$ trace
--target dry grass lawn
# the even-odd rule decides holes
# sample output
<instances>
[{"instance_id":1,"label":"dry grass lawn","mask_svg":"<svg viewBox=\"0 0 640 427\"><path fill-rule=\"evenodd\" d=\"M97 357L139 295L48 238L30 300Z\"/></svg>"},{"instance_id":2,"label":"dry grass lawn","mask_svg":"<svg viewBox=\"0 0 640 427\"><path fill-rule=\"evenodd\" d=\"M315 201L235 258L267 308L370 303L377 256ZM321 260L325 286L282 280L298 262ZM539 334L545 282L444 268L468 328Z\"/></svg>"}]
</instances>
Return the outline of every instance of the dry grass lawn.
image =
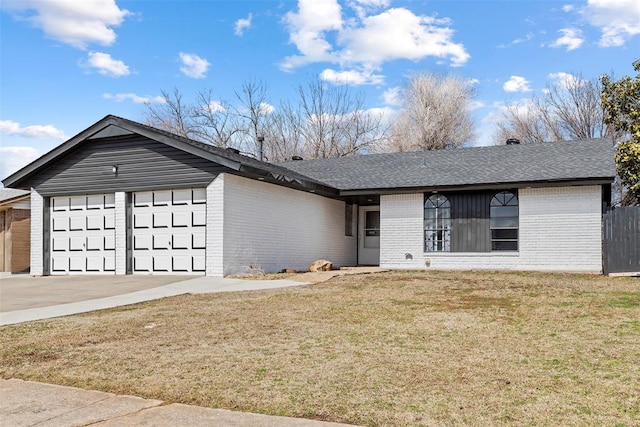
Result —
<instances>
[{"instance_id":1,"label":"dry grass lawn","mask_svg":"<svg viewBox=\"0 0 640 427\"><path fill-rule=\"evenodd\" d=\"M372 275L338 277L324 284L288 289L178 297L94 313L0 328L0 377L33 380L211 407L369 425L556 425L631 426L640 424L640 279L556 274L471 272L391 272Z\"/></svg>"}]
</instances>

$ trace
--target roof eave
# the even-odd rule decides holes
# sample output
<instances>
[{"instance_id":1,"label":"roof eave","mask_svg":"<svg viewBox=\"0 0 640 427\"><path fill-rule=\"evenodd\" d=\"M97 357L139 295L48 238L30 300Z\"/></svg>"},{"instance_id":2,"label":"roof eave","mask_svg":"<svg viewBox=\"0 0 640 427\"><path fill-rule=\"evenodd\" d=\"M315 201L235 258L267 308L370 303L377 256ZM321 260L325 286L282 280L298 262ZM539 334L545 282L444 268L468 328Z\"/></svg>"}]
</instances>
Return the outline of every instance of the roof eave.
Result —
<instances>
[{"instance_id":1,"label":"roof eave","mask_svg":"<svg viewBox=\"0 0 640 427\"><path fill-rule=\"evenodd\" d=\"M445 185L437 186L419 186L401 187L379 188L347 190L340 190L340 196L382 195L399 194L406 194L420 192L461 191L488 190L496 189L531 188L594 185L604 185L613 183L615 177L596 177L594 178L560 179L554 180L521 181L511 182L480 183L476 184Z\"/></svg>"}]
</instances>

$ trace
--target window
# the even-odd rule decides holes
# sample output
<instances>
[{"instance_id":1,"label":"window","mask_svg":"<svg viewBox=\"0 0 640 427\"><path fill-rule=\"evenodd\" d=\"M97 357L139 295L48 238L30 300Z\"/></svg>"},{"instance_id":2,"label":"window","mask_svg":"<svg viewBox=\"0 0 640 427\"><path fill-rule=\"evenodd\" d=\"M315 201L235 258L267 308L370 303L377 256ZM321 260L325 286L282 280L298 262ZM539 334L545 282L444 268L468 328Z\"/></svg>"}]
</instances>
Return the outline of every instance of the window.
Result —
<instances>
[{"instance_id":1,"label":"window","mask_svg":"<svg viewBox=\"0 0 640 427\"><path fill-rule=\"evenodd\" d=\"M353 236L353 204L349 203L345 203L345 236Z\"/></svg>"},{"instance_id":2,"label":"window","mask_svg":"<svg viewBox=\"0 0 640 427\"><path fill-rule=\"evenodd\" d=\"M450 251L451 217L451 208L450 203L447 197L441 194L434 194L427 198L424 207L424 243L426 252L437 251Z\"/></svg>"},{"instance_id":3,"label":"window","mask_svg":"<svg viewBox=\"0 0 640 427\"><path fill-rule=\"evenodd\" d=\"M518 251L518 237L519 221L518 200L515 194L506 190L495 195L492 199L490 205L491 250L496 251Z\"/></svg>"}]
</instances>

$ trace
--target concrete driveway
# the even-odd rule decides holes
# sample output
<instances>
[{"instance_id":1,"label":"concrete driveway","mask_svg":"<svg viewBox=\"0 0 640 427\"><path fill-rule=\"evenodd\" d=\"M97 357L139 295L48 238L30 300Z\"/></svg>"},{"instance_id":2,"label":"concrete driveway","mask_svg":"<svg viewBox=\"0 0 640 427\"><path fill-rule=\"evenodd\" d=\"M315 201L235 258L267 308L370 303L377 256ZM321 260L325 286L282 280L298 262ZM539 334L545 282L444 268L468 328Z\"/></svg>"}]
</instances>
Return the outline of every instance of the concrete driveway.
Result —
<instances>
[{"instance_id":1,"label":"concrete driveway","mask_svg":"<svg viewBox=\"0 0 640 427\"><path fill-rule=\"evenodd\" d=\"M6 312L59 305L103 298L130 293L162 286L169 284L192 279L197 276L187 275L178 276L174 275L89 275L33 277L28 275L19 274L15 275L4 275L0 277L0 312Z\"/></svg>"}]
</instances>

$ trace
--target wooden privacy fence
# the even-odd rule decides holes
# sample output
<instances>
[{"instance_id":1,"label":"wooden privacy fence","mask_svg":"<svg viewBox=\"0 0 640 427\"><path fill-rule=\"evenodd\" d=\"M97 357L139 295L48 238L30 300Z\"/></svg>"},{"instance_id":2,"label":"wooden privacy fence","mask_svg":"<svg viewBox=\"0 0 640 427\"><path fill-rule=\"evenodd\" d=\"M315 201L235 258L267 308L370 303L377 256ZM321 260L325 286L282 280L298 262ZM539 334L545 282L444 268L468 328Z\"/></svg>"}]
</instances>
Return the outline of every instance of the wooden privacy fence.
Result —
<instances>
[{"instance_id":1,"label":"wooden privacy fence","mask_svg":"<svg viewBox=\"0 0 640 427\"><path fill-rule=\"evenodd\" d=\"M603 270L604 274L618 273L640 273L640 207L621 207L609 211L603 215Z\"/></svg>"}]
</instances>

